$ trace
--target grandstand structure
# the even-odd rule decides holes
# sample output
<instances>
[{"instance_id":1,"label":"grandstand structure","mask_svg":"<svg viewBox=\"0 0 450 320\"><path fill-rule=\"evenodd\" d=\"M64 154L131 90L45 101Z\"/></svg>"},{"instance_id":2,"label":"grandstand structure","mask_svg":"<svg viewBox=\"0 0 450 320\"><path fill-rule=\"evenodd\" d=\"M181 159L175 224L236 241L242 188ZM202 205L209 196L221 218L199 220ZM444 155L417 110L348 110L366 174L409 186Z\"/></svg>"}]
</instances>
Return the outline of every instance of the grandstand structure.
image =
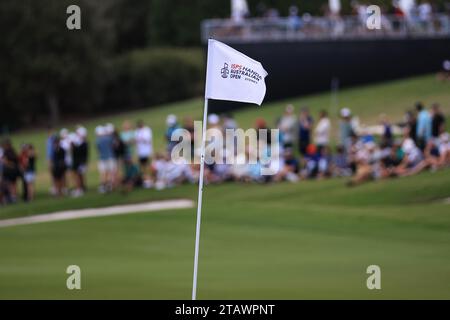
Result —
<instances>
[{"instance_id":1,"label":"grandstand structure","mask_svg":"<svg viewBox=\"0 0 450 320\"><path fill-rule=\"evenodd\" d=\"M202 24L202 40L206 42L210 38L232 43L244 42L277 41L333 40L378 39L407 39L420 37L435 38L450 38L450 15L442 13L433 15L428 20L400 17L393 15L382 15L380 19L380 28L369 29L366 21L357 16L346 16L314 17L307 15L297 19L289 17L263 18L254 18L237 21L230 19L215 19L205 20Z\"/></svg>"},{"instance_id":2,"label":"grandstand structure","mask_svg":"<svg viewBox=\"0 0 450 320\"><path fill-rule=\"evenodd\" d=\"M369 29L366 21L357 16L337 16L319 17L303 16L297 20L290 17L235 19L213 19L203 21L201 35L204 43L211 38L224 42L261 62L268 72L266 100L284 99L301 95L328 90L332 87L340 88L407 77L441 71L444 61L450 60L450 14L434 14L426 21L418 19L386 15L381 16L380 29ZM211 110L218 112L225 112L242 106L237 103L212 101Z\"/></svg>"}]
</instances>

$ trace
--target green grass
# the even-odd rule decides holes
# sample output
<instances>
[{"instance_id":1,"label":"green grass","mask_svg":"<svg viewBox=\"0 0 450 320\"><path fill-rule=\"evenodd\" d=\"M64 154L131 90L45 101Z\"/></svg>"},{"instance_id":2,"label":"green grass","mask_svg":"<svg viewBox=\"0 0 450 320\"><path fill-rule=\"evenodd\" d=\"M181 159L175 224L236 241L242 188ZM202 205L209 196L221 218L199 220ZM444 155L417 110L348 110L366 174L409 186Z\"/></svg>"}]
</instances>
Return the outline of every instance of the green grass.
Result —
<instances>
[{"instance_id":1,"label":"green grass","mask_svg":"<svg viewBox=\"0 0 450 320\"><path fill-rule=\"evenodd\" d=\"M344 299L450 298L450 207L441 200L450 197L450 170L404 178L376 182L353 188L344 188L344 180L310 181L294 184L248 185L236 184L212 185L205 188L200 260L198 298L203 299L307 299L311 298ZM195 209L188 209L48 223L0 229L0 298L50 299L55 298L80 299L87 298L189 299L191 290L195 219ZM82 199L52 199L48 194L48 180L43 159L46 132L32 131L13 135L14 143L31 142L37 144L41 157L39 164L38 193L36 202L0 208L0 219L85 207L96 207L161 199L178 198L196 199L197 186L187 185L164 191L139 190L127 195L100 195L95 192L97 179L93 163L89 176L90 192ZM365 123L374 124L382 112L389 114L392 120L400 120L403 112L419 99L425 103L440 102L446 113L450 113L450 91L447 85L436 82L433 75L342 91L339 97L342 106L349 106ZM125 119L143 119L153 127L157 149L163 146L162 134L166 114L191 115L201 119L202 100L192 100L155 109L91 120L86 123L91 132L97 123L112 122L118 125ZM297 107L309 105L314 115L321 109L329 106L330 98L327 93L249 108L236 113L236 118L243 128L252 126L255 118L261 116L271 121L280 115L286 103L291 102ZM82 291L66 290L66 267L72 264L80 265L82 272ZM382 274L382 291L371 291L366 288L366 267L373 264L380 265Z\"/></svg>"},{"instance_id":2,"label":"green grass","mask_svg":"<svg viewBox=\"0 0 450 320\"><path fill-rule=\"evenodd\" d=\"M356 189L342 188L342 180L258 186L229 184L218 186L209 186L205 189L199 276L199 299L301 299L318 298L333 299L450 298L450 223L449 206L440 201L450 191L450 171L437 174L427 173L413 177L364 185ZM195 221L195 209L155 213L141 213L132 215L49 223L0 229L0 298L59 298L78 299L85 298L190 299ZM65 288L66 267L72 264L80 265L82 272L82 291L70 291ZM380 265L382 273L382 291L369 291L366 287L366 267L373 264ZM178 188L190 194L194 191L187 187Z\"/></svg>"}]
</instances>

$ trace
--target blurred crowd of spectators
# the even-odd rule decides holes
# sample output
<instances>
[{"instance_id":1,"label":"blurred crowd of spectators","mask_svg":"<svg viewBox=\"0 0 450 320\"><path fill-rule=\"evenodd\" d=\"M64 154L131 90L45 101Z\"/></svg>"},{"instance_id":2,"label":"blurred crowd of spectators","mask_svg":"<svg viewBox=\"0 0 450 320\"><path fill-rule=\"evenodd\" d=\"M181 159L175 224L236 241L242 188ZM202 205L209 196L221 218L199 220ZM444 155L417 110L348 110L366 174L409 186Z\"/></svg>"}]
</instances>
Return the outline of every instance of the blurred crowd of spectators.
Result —
<instances>
[{"instance_id":1,"label":"blurred crowd of spectators","mask_svg":"<svg viewBox=\"0 0 450 320\"><path fill-rule=\"evenodd\" d=\"M302 107L297 115L294 105L287 105L284 112L276 121L274 126L279 129L278 156L271 164L278 168L276 175L260 175L261 163L251 164L207 164L205 170L206 183L220 183L228 181L267 183L283 181L297 182L308 179L323 179L333 177L348 177L348 185L356 185L370 180L413 175L427 169L438 170L450 166L450 146L449 135L445 129L445 116L437 103L428 108L418 101L413 110L408 111L401 123L391 124L386 114L380 115L380 124L373 127L362 127L349 108L340 109L338 126L334 128L325 110L320 112L316 121L307 107ZM109 193L116 190L126 193L136 188L153 188L160 190L184 183L197 183L199 175L199 164L191 161L183 163L172 161L171 152L177 142L172 140L173 133L184 128L192 148L191 158L198 156L193 118L187 117L180 123L175 115L168 115L166 122L167 128L164 136L166 147L164 152L154 152L152 129L139 120L135 126L127 119L119 130L111 124L100 125L95 128L95 145L99 178L98 193ZM87 128L78 125L73 132L63 128L57 133L50 129L47 141L46 156L51 183L51 193L56 196L82 197L87 190L86 176L89 171L89 145ZM0 149L0 203L15 203L18 199L17 185L20 180L23 186L23 200L29 201L34 198L37 152L31 144L24 144L18 154L9 140L4 140ZM238 125L231 115L209 114L208 119L208 128L214 128L223 132L227 129L237 129ZM272 129L264 119L260 118L255 121L255 129ZM248 158L251 153L257 151L247 149L242 153L234 156ZM333 133L338 133L336 139L332 139ZM274 143L269 139L265 143L270 144ZM225 144L224 154L228 151Z\"/></svg>"},{"instance_id":2,"label":"blurred crowd of spectators","mask_svg":"<svg viewBox=\"0 0 450 320\"><path fill-rule=\"evenodd\" d=\"M393 0L390 6L377 6L380 12L375 12L370 1L358 0L351 1L351 15L342 16L340 0L333 0L321 7L322 16L313 16L307 12L301 12L297 6L293 5L289 8L287 17L281 14L278 9L266 6L262 3L257 6L256 11L252 16L245 3L232 8L231 19L213 22L205 34L209 37L220 38L265 38L296 37L349 36L387 34L399 34L412 33L428 34L449 32L450 2L443 8L448 12L443 11L432 2L427 0ZM369 17L379 13L379 28L368 28ZM378 29L377 33L372 29Z\"/></svg>"}]
</instances>

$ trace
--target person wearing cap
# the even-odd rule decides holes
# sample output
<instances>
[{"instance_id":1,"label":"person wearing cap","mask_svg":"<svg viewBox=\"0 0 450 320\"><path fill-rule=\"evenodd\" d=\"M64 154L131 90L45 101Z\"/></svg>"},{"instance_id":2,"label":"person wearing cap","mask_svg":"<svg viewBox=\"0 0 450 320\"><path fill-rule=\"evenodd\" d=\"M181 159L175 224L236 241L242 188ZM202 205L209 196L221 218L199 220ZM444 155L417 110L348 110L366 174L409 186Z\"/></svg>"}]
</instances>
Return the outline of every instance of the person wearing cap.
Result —
<instances>
[{"instance_id":1,"label":"person wearing cap","mask_svg":"<svg viewBox=\"0 0 450 320\"><path fill-rule=\"evenodd\" d=\"M213 113L213 114L208 115L207 119L208 125L210 128L214 128L219 126L220 121L220 117L216 114Z\"/></svg>"},{"instance_id":2,"label":"person wearing cap","mask_svg":"<svg viewBox=\"0 0 450 320\"><path fill-rule=\"evenodd\" d=\"M83 195L86 190L86 181L85 177L87 169L88 157L88 152L89 148L87 138L87 131L85 127L79 126L76 130L76 138L72 144L72 156L73 160L72 169L74 177L75 185L75 189L72 194L72 196L77 197Z\"/></svg>"},{"instance_id":3,"label":"person wearing cap","mask_svg":"<svg viewBox=\"0 0 450 320\"><path fill-rule=\"evenodd\" d=\"M342 108L340 112L340 116L341 118L339 124L339 134L340 132L339 140L339 144L345 147L348 152L349 140L353 133L353 129L352 127L351 120L352 115L350 109L346 108Z\"/></svg>"},{"instance_id":4,"label":"person wearing cap","mask_svg":"<svg viewBox=\"0 0 450 320\"><path fill-rule=\"evenodd\" d=\"M170 154L175 145L179 142L176 141L172 141L172 136L174 132L180 128L177 121L177 117L175 115L171 114L166 118L166 124L167 126L166 130L165 135L167 146L167 150Z\"/></svg>"}]
</instances>

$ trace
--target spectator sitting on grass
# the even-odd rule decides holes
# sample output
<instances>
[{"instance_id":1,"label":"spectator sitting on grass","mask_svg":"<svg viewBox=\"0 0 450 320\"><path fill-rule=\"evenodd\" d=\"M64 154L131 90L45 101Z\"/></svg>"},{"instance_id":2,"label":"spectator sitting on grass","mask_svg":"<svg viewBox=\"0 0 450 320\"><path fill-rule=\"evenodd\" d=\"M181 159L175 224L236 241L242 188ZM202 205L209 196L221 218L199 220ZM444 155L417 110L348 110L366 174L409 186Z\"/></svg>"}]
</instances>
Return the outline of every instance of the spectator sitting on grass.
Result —
<instances>
[{"instance_id":1,"label":"spectator sitting on grass","mask_svg":"<svg viewBox=\"0 0 450 320\"><path fill-rule=\"evenodd\" d=\"M303 160L304 164L304 168L301 173L301 177L305 179L311 178L315 178L317 176L318 170L318 166L319 156L317 148L314 144L309 144L306 150L306 153Z\"/></svg>"},{"instance_id":2,"label":"spectator sitting on grass","mask_svg":"<svg viewBox=\"0 0 450 320\"><path fill-rule=\"evenodd\" d=\"M295 156L292 148L288 148L284 150L284 152L282 161L282 165L278 174L275 176L274 181L278 182L279 181L286 180L292 182L297 182L299 179L300 164L298 160Z\"/></svg>"},{"instance_id":3,"label":"spectator sitting on grass","mask_svg":"<svg viewBox=\"0 0 450 320\"><path fill-rule=\"evenodd\" d=\"M332 173L334 177L346 177L351 176L352 172L348 164L348 160L343 146L338 146L337 145L335 154L332 157Z\"/></svg>"},{"instance_id":4,"label":"spectator sitting on grass","mask_svg":"<svg viewBox=\"0 0 450 320\"><path fill-rule=\"evenodd\" d=\"M317 164L317 168L318 172L317 177L318 179L322 179L330 176L331 174L332 164L330 150L328 146L322 146L322 147L319 151L319 158Z\"/></svg>"},{"instance_id":5,"label":"spectator sitting on grass","mask_svg":"<svg viewBox=\"0 0 450 320\"><path fill-rule=\"evenodd\" d=\"M134 188L143 186L142 185L142 176L140 172L139 167L135 164L133 163L132 159L128 158L125 158L124 163L124 169L122 183L122 192L126 193L131 192Z\"/></svg>"},{"instance_id":6,"label":"spectator sitting on grass","mask_svg":"<svg viewBox=\"0 0 450 320\"><path fill-rule=\"evenodd\" d=\"M404 137L401 147L404 154L403 160L400 164L396 169L395 173L400 176L406 176L415 174L425 169L429 165L429 161L425 160L422 152L416 145L412 139L410 138L409 129L405 128L403 133Z\"/></svg>"}]
</instances>

